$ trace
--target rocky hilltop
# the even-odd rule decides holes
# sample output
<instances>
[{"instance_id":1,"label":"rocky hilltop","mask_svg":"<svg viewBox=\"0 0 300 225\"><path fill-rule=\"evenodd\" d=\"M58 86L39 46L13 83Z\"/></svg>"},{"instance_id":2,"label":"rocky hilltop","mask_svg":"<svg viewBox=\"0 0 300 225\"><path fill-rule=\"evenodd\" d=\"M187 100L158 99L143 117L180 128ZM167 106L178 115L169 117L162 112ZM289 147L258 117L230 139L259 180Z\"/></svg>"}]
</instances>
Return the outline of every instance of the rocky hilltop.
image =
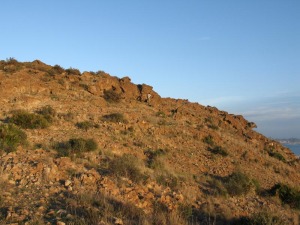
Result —
<instances>
[{"instance_id":1,"label":"rocky hilltop","mask_svg":"<svg viewBox=\"0 0 300 225\"><path fill-rule=\"evenodd\" d=\"M163 98L147 84L135 85L128 77L118 78L101 71L82 73L75 68L65 69L57 65L51 66L39 61L21 63L12 58L0 61L0 183L1 190L0 201L0 224L87 224L91 225L110 224L269 224L299 224L300 194L300 162L293 153L278 142L269 139L253 130L256 126L239 115L233 115L213 107L207 107L181 99Z\"/></svg>"}]
</instances>

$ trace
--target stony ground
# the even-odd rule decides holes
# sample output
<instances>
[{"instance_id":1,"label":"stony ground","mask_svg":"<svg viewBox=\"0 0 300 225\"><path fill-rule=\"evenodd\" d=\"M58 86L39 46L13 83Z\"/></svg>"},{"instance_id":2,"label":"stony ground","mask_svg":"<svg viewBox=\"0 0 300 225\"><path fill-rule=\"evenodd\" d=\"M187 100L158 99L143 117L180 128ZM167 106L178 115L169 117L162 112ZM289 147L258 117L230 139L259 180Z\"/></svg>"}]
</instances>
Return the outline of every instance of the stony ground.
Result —
<instances>
[{"instance_id":1,"label":"stony ground","mask_svg":"<svg viewBox=\"0 0 300 225\"><path fill-rule=\"evenodd\" d=\"M252 216L262 212L276 216L286 224L299 224L299 210L281 202L278 197L264 194L277 183L283 183L295 188L300 186L299 161L292 151L254 131L255 124L247 121L241 116L236 116L212 107L205 107L200 104L178 99L162 98L148 85L134 85L127 76L121 79L102 72L77 74L73 71L64 70L60 71L39 61L28 63L20 63L13 61L0 61L0 126L9 123L15 109L33 113L46 106L51 107L55 112L50 126L42 129L23 129L27 136L28 143L11 152L0 149L0 223L5 224L236 224L239 218ZM74 138L93 139L97 144L97 149L93 151L63 156L55 146ZM237 195L231 193L223 182L235 172L243 173L251 180L247 192ZM117 119L111 121L107 115L118 114ZM83 128L77 125L81 122L88 122L89 126ZM107 90L113 95L107 98ZM272 152L276 152L276 158Z\"/></svg>"}]
</instances>

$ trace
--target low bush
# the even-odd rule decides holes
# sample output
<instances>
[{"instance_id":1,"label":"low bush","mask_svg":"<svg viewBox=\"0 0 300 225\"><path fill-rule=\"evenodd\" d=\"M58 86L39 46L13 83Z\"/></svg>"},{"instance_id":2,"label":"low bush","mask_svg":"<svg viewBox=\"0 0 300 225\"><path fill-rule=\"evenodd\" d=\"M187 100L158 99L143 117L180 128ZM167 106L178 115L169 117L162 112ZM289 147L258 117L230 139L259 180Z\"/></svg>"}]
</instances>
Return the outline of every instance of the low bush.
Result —
<instances>
[{"instance_id":1,"label":"low bush","mask_svg":"<svg viewBox=\"0 0 300 225\"><path fill-rule=\"evenodd\" d=\"M269 190L269 191L271 195L278 196L282 202L289 205L293 208L300 209L300 190L295 188L293 188L285 184L279 183L275 185Z\"/></svg>"},{"instance_id":2,"label":"low bush","mask_svg":"<svg viewBox=\"0 0 300 225\"><path fill-rule=\"evenodd\" d=\"M48 121L43 115L31 113L28 112L23 110L17 110L12 112L12 117L8 120L11 122L25 129L37 129L41 128L41 129L49 127L52 121Z\"/></svg>"},{"instance_id":3,"label":"low bush","mask_svg":"<svg viewBox=\"0 0 300 225\"><path fill-rule=\"evenodd\" d=\"M21 63L14 58L12 57L9 58L6 59L6 64L11 65L18 65Z\"/></svg>"},{"instance_id":4,"label":"low bush","mask_svg":"<svg viewBox=\"0 0 300 225\"><path fill-rule=\"evenodd\" d=\"M128 224L133 225L152 224L150 218L148 223L148 216L139 208L132 203L120 201L106 194L100 192L92 193L87 190L83 190L79 193L75 194L68 192L66 192L55 198L50 198L50 204L54 207L55 211L63 210L63 213L56 214L56 213L49 216L51 220L56 221L59 214L60 219L64 224L81 225L111 224ZM119 219L123 222L117 222L117 218L121 218Z\"/></svg>"},{"instance_id":5,"label":"low bush","mask_svg":"<svg viewBox=\"0 0 300 225\"><path fill-rule=\"evenodd\" d=\"M50 75L52 76L56 74L61 74L66 71L65 70L65 69L58 65L53 66L51 69L50 68L47 72L49 76Z\"/></svg>"},{"instance_id":6,"label":"low bush","mask_svg":"<svg viewBox=\"0 0 300 225\"><path fill-rule=\"evenodd\" d=\"M57 73L61 74L61 73L65 72L65 69L59 65L54 65L52 69Z\"/></svg>"},{"instance_id":7,"label":"low bush","mask_svg":"<svg viewBox=\"0 0 300 225\"><path fill-rule=\"evenodd\" d=\"M270 156L279 160L279 161L286 162L286 160L283 155L277 152L271 151L268 152L269 156Z\"/></svg>"},{"instance_id":8,"label":"low bush","mask_svg":"<svg viewBox=\"0 0 300 225\"><path fill-rule=\"evenodd\" d=\"M0 68L2 70L6 72L7 73L12 73L16 72L22 68L22 64L16 60L17 59L11 57L11 58L6 59L6 61L1 61Z\"/></svg>"},{"instance_id":9,"label":"low bush","mask_svg":"<svg viewBox=\"0 0 300 225\"><path fill-rule=\"evenodd\" d=\"M2 149L6 152L8 153L9 152L15 151L18 146L21 145L25 145L27 142L27 136L24 131L23 131L16 126L12 124L2 124L4 125L0 125L0 149Z\"/></svg>"},{"instance_id":10,"label":"low bush","mask_svg":"<svg viewBox=\"0 0 300 225\"><path fill-rule=\"evenodd\" d=\"M74 120L75 118L75 114L71 112L67 112L69 113L63 113L58 115L58 116L66 121L70 122Z\"/></svg>"},{"instance_id":11,"label":"low bush","mask_svg":"<svg viewBox=\"0 0 300 225\"><path fill-rule=\"evenodd\" d=\"M104 75L108 74L106 72L102 70L98 70L95 74L99 76Z\"/></svg>"},{"instance_id":12,"label":"low bush","mask_svg":"<svg viewBox=\"0 0 300 225\"><path fill-rule=\"evenodd\" d=\"M155 114L158 118L159 117L165 118L166 116L166 115L163 111L159 111Z\"/></svg>"},{"instance_id":13,"label":"low bush","mask_svg":"<svg viewBox=\"0 0 300 225\"><path fill-rule=\"evenodd\" d=\"M177 189L179 185L179 178L176 176L170 173L166 172L164 173L163 173L157 176L156 179L157 183L166 187L168 187L172 189Z\"/></svg>"},{"instance_id":14,"label":"low bush","mask_svg":"<svg viewBox=\"0 0 300 225\"><path fill-rule=\"evenodd\" d=\"M84 121L76 123L76 127L80 129L82 129L86 131L89 129L93 128L95 127L94 123L93 123L89 121Z\"/></svg>"},{"instance_id":15,"label":"low bush","mask_svg":"<svg viewBox=\"0 0 300 225\"><path fill-rule=\"evenodd\" d=\"M120 122L122 123L126 123L128 122L125 118L123 114L119 113L111 113L113 114L104 115L102 118L103 121L118 123Z\"/></svg>"},{"instance_id":16,"label":"low bush","mask_svg":"<svg viewBox=\"0 0 300 225\"><path fill-rule=\"evenodd\" d=\"M68 75L79 75L77 76L81 75L81 73L78 69L70 67L70 68L65 70L65 71L67 74Z\"/></svg>"},{"instance_id":17,"label":"low bush","mask_svg":"<svg viewBox=\"0 0 300 225\"><path fill-rule=\"evenodd\" d=\"M147 157L147 167L151 168L152 169L161 169L163 166L163 162L160 160L159 159L160 157L166 155L166 151L162 149L154 150L149 149L149 150L144 151L144 153Z\"/></svg>"},{"instance_id":18,"label":"low bush","mask_svg":"<svg viewBox=\"0 0 300 225\"><path fill-rule=\"evenodd\" d=\"M54 122L53 121L53 119L56 115L57 114L55 108L54 110L51 106L47 105L48 106L45 106L36 111L37 113L41 115L50 123Z\"/></svg>"},{"instance_id":19,"label":"low bush","mask_svg":"<svg viewBox=\"0 0 300 225\"><path fill-rule=\"evenodd\" d=\"M218 126L213 124L209 124L208 126L209 128L214 130L218 130L220 128Z\"/></svg>"},{"instance_id":20,"label":"low bush","mask_svg":"<svg viewBox=\"0 0 300 225\"><path fill-rule=\"evenodd\" d=\"M112 89L108 90L104 90L104 96L103 96L106 101L110 103L117 103L121 101L121 95Z\"/></svg>"},{"instance_id":21,"label":"low bush","mask_svg":"<svg viewBox=\"0 0 300 225\"><path fill-rule=\"evenodd\" d=\"M113 159L109 164L109 172L115 176L119 177L120 176L126 177L130 179L135 182L140 182L144 180L145 176L141 171L138 164L138 159L134 156L129 154L125 154L120 157Z\"/></svg>"},{"instance_id":22,"label":"low bush","mask_svg":"<svg viewBox=\"0 0 300 225\"><path fill-rule=\"evenodd\" d=\"M222 181L219 179L213 178L209 180L208 179L208 183L211 189L211 194L217 196L227 196L228 194L228 192Z\"/></svg>"},{"instance_id":23,"label":"low bush","mask_svg":"<svg viewBox=\"0 0 300 225\"><path fill-rule=\"evenodd\" d=\"M217 154L223 156L228 156L228 152L225 150L227 149L225 149L220 146L216 146L212 148L208 148L210 149L208 150L214 154Z\"/></svg>"},{"instance_id":24,"label":"low bush","mask_svg":"<svg viewBox=\"0 0 300 225\"><path fill-rule=\"evenodd\" d=\"M204 139L203 137L203 142L209 145L213 145L214 144L213 137L210 135L206 136Z\"/></svg>"},{"instance_id":25,"label":"low bush","mask_svg":"<svg viewBox=\"0 0 300 225\"><path fill-rule=\"evenodd\" d=\"M80 156L85 152L95 151L98 147L98 144L92 139L74 138L76 139L69 139L68 141L64 142L59 142L57 143L53 146L55 150L57 150L59 156Z\"/></svg>"},{"instance_id":26,"label":"low bush","mask_svg":"<svg viewBox=\"0 0 300 225\"><path fill-rule=\"evenodd\" d=\"M233 172L232 174L225 178L224 183L224 185L230 195L235 196L246 194L250 191L253 186L252 180L246 175L240 172Z\"/></svg>"}]
</instances>

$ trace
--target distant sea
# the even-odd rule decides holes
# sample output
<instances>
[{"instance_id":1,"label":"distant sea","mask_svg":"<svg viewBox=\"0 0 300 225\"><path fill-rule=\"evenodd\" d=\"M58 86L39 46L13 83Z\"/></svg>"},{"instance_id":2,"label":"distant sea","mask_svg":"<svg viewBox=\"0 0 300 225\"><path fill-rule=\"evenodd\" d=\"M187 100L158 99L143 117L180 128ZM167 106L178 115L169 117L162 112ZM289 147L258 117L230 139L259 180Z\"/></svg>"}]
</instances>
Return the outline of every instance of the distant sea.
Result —
<instances>
[{"instance_id":1,"label":"distant sea","mask_svg":"<svg viewBox=\"0 0 300 225\"><path fill-rule=\"evenodd\" d=\"M283 144L284 146L289 148L289 149L297 155L300 156L300 145L298 144Z\"/></svg>"}]
</instances>

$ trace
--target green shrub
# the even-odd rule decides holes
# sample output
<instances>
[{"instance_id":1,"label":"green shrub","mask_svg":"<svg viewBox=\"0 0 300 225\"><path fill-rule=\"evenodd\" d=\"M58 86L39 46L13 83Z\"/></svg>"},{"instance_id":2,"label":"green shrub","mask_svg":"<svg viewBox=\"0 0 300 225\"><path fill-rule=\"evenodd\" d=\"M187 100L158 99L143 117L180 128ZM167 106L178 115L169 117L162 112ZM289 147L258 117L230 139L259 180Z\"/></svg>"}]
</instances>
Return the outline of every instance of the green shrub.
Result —
<instances>
[{"instance_id":1,"label":"green shrub","mask_svg":"<svg viewBox=\"0 0 300 225\"><path fill-rule=\"evenodd\" d=\"M203 137L203 142L209 145L213 145L214 144L213 139L214 138L210 135L206 136L204 139Z\"/></svg>"},{"instance_id":2,"label":"green shrub","mask_svg":"<svg viewBox=\"0 0 300 225\"><path fill-rule=\"evenodd\" d=\"M271 151L268 152L269 156L270 156L279 160L283 162L286 162L286 160L283 155L277 152Z\"/></svg>"},{"instance_id":3,"label":"green shrub","mask_svg":"<svg viewBox=\"0 0 300 225\"><path fill-rule=\"evenodd\" d=\"M56 74L61 74L66 71L65 70L65 69L58 65L53 66L51 69L50 68L47 72L49 76L50 75L52 76Z\"/></svg>"},{"instance_id":4,"label":"green shrub","mask_svg":"<svg viewBox=\"0 0 300 225\"><path fill-rule=\"evenodd\" d=\"M113 114L104 115L102 118L103 121L118 123L120 122L122 123L126 123L128 122L125 118L123 114L119 113L111 113Z\"/></svg>"},{"instance_id":5,"label":"green shrub","mask_svg":"<svg viewBox=\"0 0 300 225\"><path fill-rule=\"evenodd\" d=\"M91 128L95 127L94 123L93 123L89 121L84 121L76 123L76 127L80 129L82 129L86 131Z\"/></svg>"},{"instance_id":6,"label":"green shrub","mask_svg":"<svg viewBox=\"0 0 300 225\"><path fill-rule=\"evenodd\" d=\"M102 70L98 70L96 73L96 75L102 76L100 75L106 75L107 73L106 72Z\"/></svg>"},{"instance_id":7,"label":"green shrub","mask_svg":"<svg viewBox=\"0 0 300 225\"><path fill-rule=\"evenodd\" d=\"M41 128L41 129L49 127L51 123L51 121L48 121L43 115L31 113L28 112L23 110L12 111L12 117L8 120L11 122L25 129L37 129Z\"/></svg>"},{"instance_id":8,"label":"green shrub","mask_svg":"<svg viewBox=\"0 0 300 225\"><path fill-rule=\"evenodd\" d=\"M61 73L65 72L65 69L59 65L54 65L52 69L57 73L61 74Z\"/></svg>"},{"instance_id":9,"label":"green shrub","mask_svg":"<svg viewBox=\"0 0 300 225\"><path fill-rule=\"evenodd\" d=\"M223 148L220 146L216 146L212 148L208 148L210 149L208 150L214 154L217 154L223 156L228 156L228 152Z\"/></svg>"},{"instance_id":10,"label":"green shrub","mask_svg":"<svg viewBox=\"0 0 300 225\"><path fill-rule=\"evenodd\" d=\"M138 165L138 159L134 156L129 154L125 154L120 157L116 158L111 161L109 165L109 169L110 173L118 177L121 176L126 177L130 179L135 182L140 182L145 179L145 176L141 171Z\"/></svg>"},{"instance_id":11,"label":"green shrub","mask_svg":"<svg viewBox=\"0 0 300 225\"><path fill-rule=\"evenodd\" d=\"M104 96L103 96L106 101L110 103L117 103L121 101L121 95L112 89L108 90L104 90Z\"/></svg>"},{"instance_id":12,"label":"green shrub","mask_svg":"<svg viewBox=\"0 0 300 225\"><path fill-rule=\"evenodd\" d=\"M41 115L50 123L54 122L53 121L53 117L55 117L57 113L55 112L57 111L50 106L48 105L46 106L45 106L41 108L38 111L37 109L37 113Z\"/></svg>"},{"instance_id":13,"label":"green shrub","mask_svg":"<svg viewBox=\"0 0 300 225\"><path fill-rule=\"evenodd\" d=\"M92 139L74 138L76 139L69 139L69 141L56 143L53 147L58 151L58 155L61 156L74 156L72 155L81 156L83 152L88 152L96 150L98 148L98 144Z\"/></svg>"},{"instance_id":14,"label":"green shrub","mask_svg":"<svg viewBox=\"0 0 300 225\"><path fill-rule=\"evenodd\" d=\"M9 152L15 151L18 146L21 145L25 145L27 142L27 136L24 131L20 130L19 128L12 124L2 124L4 125L0 125L0 149L2 149L6 152L8 153Z\"/></svg>"},{"instance_id":15,"label":"green shrub","mask_svg":"<svg viewBox=\"0 0 300 225\"><path fill-rule=\"evenodd\" d=\"M279 183L278 183L271 188L269 192L273 195L275 195L279 197L282 202L289 205L294 208L299 209L300 209L300 190L295 188L293 188L285 184Z\"/></svg>"},{"instance_id":16,"label":"green shrub","mask_svg":"<svg viewBox=\"0 0 300 225\"><path fill-rule=\"evenodd\" d=\"M65 71L67 74L68 75L79 75L77 76L81 75L81 73L78 69L70 67L70 68L65 70Z\"/></svg>"},{"instance_id":17,"label":"green shrub","mask_svg":"<svg viewBox=\"0 0 300 225\"><path fill-rule=\"evenodd\" d=\"M253 184L250 178L246 175L240 172L233 172L231 175L225 178L224 185L226 188L228 193L233 196L246 194L250 191L253 186Z\"/></svg>"}]
</instances>

